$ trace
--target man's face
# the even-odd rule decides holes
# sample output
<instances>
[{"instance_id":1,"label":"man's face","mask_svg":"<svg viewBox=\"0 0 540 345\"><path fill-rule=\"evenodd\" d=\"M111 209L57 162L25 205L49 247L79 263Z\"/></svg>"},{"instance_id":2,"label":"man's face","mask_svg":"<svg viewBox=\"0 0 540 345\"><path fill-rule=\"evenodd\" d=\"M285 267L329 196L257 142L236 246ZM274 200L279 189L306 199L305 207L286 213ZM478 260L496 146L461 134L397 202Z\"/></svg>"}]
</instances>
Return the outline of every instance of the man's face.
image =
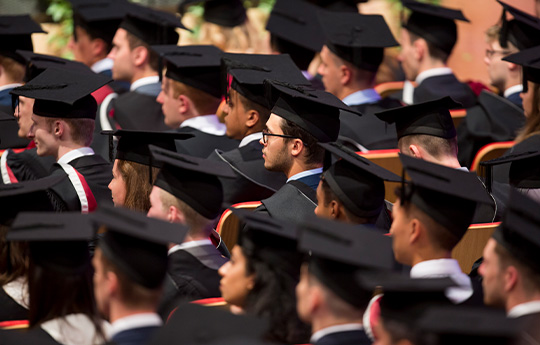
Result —
<instances>
[{"instance_id":1,"label":"man's face","mask_svg":"<svg viewBox=\"0 0 540 345\"><path fill-rule=\"evenodd\" d=\"M246 132L246 128L245 124L247 117L247 111L244 106L240 99L240 96L237 91L233 89L229 89L229 95L227 104L224 109L225 115L224 119L226 127L226 135L230 138L240 140L244 138Z\"/></svg>"},{"instance_id":2,"label":"man's face","mask_svg":"<svg viewBox=\"0 0 540 345\"><path fill-rule=\"evenodd\" d=\"M340 69L341 65L337 63L337 57L330 51L326 45L322 49L320 55L321 62L318 68L317 72L322 76L322 80L326 91L335 95L339 97L342 87L340 80L341 75L341 71Z\"/></svg>"},{"instance_id":3,"label":"man's face","mask_svg":"<svg viewBox=\"0 0 540 345\"><path fill-rule=\"evenodd\" d=\"M502 92L506 86L509 71L508 68L509 63L501 59L505 56L511 52L502 48L497 40L495 40L487 44L486 56L484 57L484 61L487 67L488 73L490 80L491 85L495 86Z\"/></svg>"},{"instance_id":4,"label":"man's face","mask_svg":"<svg viewBox=\"0 0 540 345\"><path fill-rule=\"evenodd\" d=\"M36 147L38 156L52 156L56 157L58 150L59 144L58 139L55 135L55 123L51 124L47 122L47 118L33 114L31 116L32 124L28 133L27 137L34 140Z\"/></svg>"},{"instance_id":5,"label":"man's face","mask_svg":"<svg viewBox=\"0 0 540 345\"><path fill-rule=\"evenodd\" d=\"M265 144L261 138L260 142L263 146L262 152L263 152L264 165L267 170L272 171L277 171L287 173L292 163L291 160L292 159L289 153L288 142L286 142L285 138L273 136L267 136L267 141ZM280 117L272 113L266 124L268 133L284 135L281 125L284 120Z\"/></svg>"},{"instance_id":6,"label":"man's face","mask_svg":"<svg viewBox=\"0 0 540 345\"><path fill-rule=\"evenodd\" d=\"M180 105L180 101L178 97L174 97L174 90L172 86L173 81L165 76L163 76L162 89L157 98L157 102L162 105L162 111L164 115L164 121L167 126L171 128L178 128L183 121L181 115L179 111Z\"/></svg>"},{"instance_id":7,"label":"man's face","mask_svg":"<svg viewBox=\"0 0 540 345\"><path fill-rule=\"evenodd\" d=\"M401 50L398 56L398 60L400 61L406 77L408 80L413 81L415 80L419 72L419 64L417 52L415 47L411 41L410 35L406 29L402 28L401 31L400 42Z\"/></svg>"},{"instance_id":8,"label":"man's face","mask_svg":"<svg viewBox=\"0 0 540 345\"><path fill-rule=\"evenodd\" d=\"M163 220L168 221L168 214L164 209L162 201L160 196L161 192L161 188L157 187L158 186L153 186L152 190L149 197L150 202L151 206L147 214L148 217L150 217Z\"/></svg>"},{"instance_id":9,"label":"man's face","mask_svg":"<svg viewBox=\"0 0 540 345\"><path fill-rule=\"evenodd\" d=\"M400 199L397 199L392 210L392 215L393 221L389 232L391 233L394 256L396 260L401 263L407 265L411 265L410 258L410 245L408 241L409 236L408 236L411 220L405 208L401 206Z\"/></svg>"},{"instance_id":10,"label":"man's face","mask_svg":"<svg viewBox=\"0 0 540 345\"><path fill-rule=\"evenodd\" d=\"M300 280L296 287L297 311L299 318L303 321L310 324L312 319L311 314L310 300L311 298L310 293L311 289L310 278L308 270L308 264L304 263L301 268Z\"/></svg>"},{"instance_id":11,"label":"man's face","mask_svg":"<svg viewBox=\"0 0 540 345\"><path fill-rule=\"evenodd\" d=\"M72 51L74 55L75 60L85 64L90 67L91 67L94 62L93 52L92 51L92 39L86 30L85 30L79 26L76 26L74 35L70 39L68 46Z\"/></svg>"},{"instance_id":12,"label":"man's face","mask_svg":"<svg viewBox=\"0 0 540 345\"><path fill-rule=\"evenodd\" d=\"M127 32L125 29L119 28L116 33L113 39L113 46L108 56L110 58L114 61L112 72L114 80L119 80L131 82L134 74L134 65L133 61L132 52L127 37Z\"/></svg>"},{"instance_id":13,"label":"man's face","mask_svg":"<svg viewBox=\"0 0 540 345\"><path fill-rule=\"evenodd\" d=\"M19 128L18 132L18 136L22 138L26 138L29 132L32 125L32 121L33 107L35 100L31 98L27 98L23 96L19 96L19 101L14 113L14 115L17 119Z\"/></svg>"},{"instance_id":14,"label":"man's face","mask_svg":"<svg viewBox=\"0 0 540 345\"><path fill-rule=\"evenodd\" d=\"M105 318L109 318L110 297L108 292L109 288L109 281L102 260L102 250L98 247L95 252L92 262L94 269L93 283L94 289L95 298L97 307L99 311Z\"/></svg>"},{"instance_id":15,"label":"man's face","mask_svg":"<svg viewBox=\"0 0 540 345\"><path fill-rule=\"evenodd\" d=\"M333 219L332 214L332 210L329 202L326 206L325 204L325 200L326 202L324 190L322 186L323 185L323 181L321 179L318 186L316 191L317 201L317 206L314 211L315 215L318 217L322 218Z\"/></svg>"},{"instance_id":16,"label":"man's face","mask_svg":"<svg viewBox=\"0 0 540 345\"><path fill-rule=\"evenodd\" d=\"M479 269L479 273L483 276L482 284L484 295L484 303L489 306L505 308L505 294L504 287L505 283L504 278L504 271L500 263L499 258L495 250L497 243L492 237L486 245L483 252L483 261Z\"/></svg>"}]
</instances>

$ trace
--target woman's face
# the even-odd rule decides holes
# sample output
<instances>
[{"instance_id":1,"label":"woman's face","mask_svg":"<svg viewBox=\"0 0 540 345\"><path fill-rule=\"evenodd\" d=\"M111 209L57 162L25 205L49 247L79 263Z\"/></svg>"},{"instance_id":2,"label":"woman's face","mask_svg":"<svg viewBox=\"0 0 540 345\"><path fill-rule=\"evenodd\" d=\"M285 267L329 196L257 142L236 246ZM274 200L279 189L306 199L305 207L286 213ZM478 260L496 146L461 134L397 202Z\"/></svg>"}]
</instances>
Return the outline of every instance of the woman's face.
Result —
<instances>
[{"instance_id":1,"label":"woman's face","mask_svg":"<svg viewBox=\"0 0 540 345\"><path fill-rule=\"evenodd\" d=\"M221 276L220 289L222 296L227 303L244 308L246 298L250 290L252 290L254 286L254 274L248 275L246 268L247 260L240 246L237 245L232 249L230 261L224 264L218 271Z\"/></svg>"},{"instance_id":2,"label":"woman's face","mask_svg":"<svg viewBox=\"0 0 540 345\"><path fill-rule=\"evenodd\" d=\"M124 180L118 168L118 160L115 160L113 167L112 174L113 174L113 178L109 184L108 187L111 191L113 202L115 206L123 206L125 202L126 192L126 185Z\"/></svg>"},{"instance_id":3,"label":"woman's face","mask_svg":"<svg viewBox=\"0 0 540 345\"><path fill-rule=\"evenodd\" d=\"M522 92L520 95L522 99L523 106L524 112L526 117L530 116L533 112L534 106L539 107L540 105L535 105L534 102L534 98L535 84L529 81L528 82L528 88L527 92Z\"/></svg>"}]
</instances>

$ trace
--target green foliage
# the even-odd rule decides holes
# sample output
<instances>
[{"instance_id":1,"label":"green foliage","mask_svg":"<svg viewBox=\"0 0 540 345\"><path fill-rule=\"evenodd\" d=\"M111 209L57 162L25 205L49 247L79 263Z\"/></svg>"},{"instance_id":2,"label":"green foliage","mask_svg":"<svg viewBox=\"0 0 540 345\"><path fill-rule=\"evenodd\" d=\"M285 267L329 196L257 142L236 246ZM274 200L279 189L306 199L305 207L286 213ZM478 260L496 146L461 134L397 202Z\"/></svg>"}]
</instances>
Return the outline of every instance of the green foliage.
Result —
<instances>
[{"instance_id":1,"label":"green foliage","mask_svg":"<svg viewBox=\"0 0 540 345\"><path fill-rule=\"evenodd\" d=\"M71 5L68 0L51 0L46 12L52 18L54 22L60 24L60 27L58 31L51 34L48 43L52 46L53 50L61 55L65 58L73 58L72 52L66 52L65 49L73 32L73 27L72 10Z\"/></svg>"}]
</instances>

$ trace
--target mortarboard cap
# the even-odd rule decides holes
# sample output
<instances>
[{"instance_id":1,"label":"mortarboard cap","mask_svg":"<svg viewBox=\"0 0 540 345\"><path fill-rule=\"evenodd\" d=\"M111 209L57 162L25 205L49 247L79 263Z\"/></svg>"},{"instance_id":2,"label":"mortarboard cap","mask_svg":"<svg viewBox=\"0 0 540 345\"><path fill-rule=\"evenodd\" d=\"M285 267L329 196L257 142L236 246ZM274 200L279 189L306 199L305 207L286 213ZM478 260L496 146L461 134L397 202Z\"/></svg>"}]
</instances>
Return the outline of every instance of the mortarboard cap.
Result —
<instances>
[{"instance_id":1,"label":"mortarboard cap","mask_svg":"<svg viewBox=\"0 0 540 345\"><path fill-rule=\"evenodd\" d=\"M80 72L93 74L94 72L87 66L80 62L70 60L50 55L38 54L31 51L25 51L17 50L17 52L24 60L26 64L26 70L24 79L26 83L36 77L48 68L67 69Z\"/></svg>"},{"instance_id":2,"label":"mortarboard cap","mask_svg":"<svg viewBox=\"0 0 540 345\"><path fill-rule=\"evenodd\" d=\"M410 185L406 187L400 196L402 203L410 201L421 210L447 229L456 239L461 239L470 225L478 203L491 203L492 199L475 173L458 170L405 155L400 154L400 159L404 168L411 180Z\"/></svg>"},{"instance_id":3,"label":"mortarboard cap","mask_svg":"<svg viewBox=\"0 0 540 345\"><path fill-rule=\"evenodd\" d=\"M527 80L540 85L540 46L524 50L514 54L509 55L503 58L503 60L520 65L522 66L523 80L523 92L527 92L528 88Z\"/></svg>"},{"instance_id":4,"label":"mortarboard cap","mask_svg":"<svg viewBox=\"0 0 540 345\"><path fill-rule=\"evenodd\" d=\"M105 226L107 231L99 240L98 245L104 256L134 282L147 288L152 289L160 287L166 275L168 256L168 245L172 243L181 244L188 230L186 226L179 224L173 224L149 217L144 214L123 208L106 205L101 207L90 216L96 225Z\"/></svg>"},{"instance_id":5,"label":"mortarboard cap","mask_svg":"<svg viewBox=\"0 0 540 345\"><path fill-rule=\"evenodd\" d=\"M49 68L23 86L17 87L11 91L11 95L22 96L35 99L33 110L34 114L45 117L60 118L82 118L95 119L97 108L97 104L91 93L113 80L108 77L100 74L92 73L82 73L78 71L66 70L54 68Z\"/></svg>"},{"instance_id":6,"label":"mortarboard cap","mask_svg":"<svg viewBox=\"0 0 540 345\"><path fill-rule=\"evenodd\" d=\"M305 87L273 80L265 80L266 96L272 106L272 113L294 123L309 133L320 142L333 142L337 140L339 134L340 124L339 115L341 110L361 115L362 114L350 108L332 94L324 91L314 89L310 87Z\"/></svg>"},{"instance_id":7,"label":"mortarboard cap","mask_svg":"<svg viewBox=\"0 0 540 345\"><path fill-rule=\"evenodd\" d=\"M507 48L508 46L507 42L509 41L513 44L520 50L526 49L540 45L540 19L524 12L510 5L499 0L496 1L503 6L503 11L501 19L502 25L499 35L499 42L502 48ZM512 20L508 20L506 14L508 12L515 18Z\"/></svg>"},{"instance_id":8,"label":"mortarboard cap","mask_svg":"<svg viewBox=\"0 0 540 345\"><path fill-rule=\"evenodd\" d=\"M326 181L333 192L340 200L348 211L359 217L373 217L379 215L385 206L384 201L385 193L384 180L388 181L397 182L401 181L401 177L379 166L365 158L360 156L350 149L343 145L338 143L318 143L329 152L343 159L337 161L324 172L321 178Z\"/></svg>"},{"instance_id":9,"label":"mortarboard cap","mask_svg":"<svg viewBox=\"0 0 540 345\"><path fill-rule=\"evenodd\" d=\"M540 188L540 151L536 150L506 155L488 161L480 162L480 166L484 168L483 174L485 178L486 187L490 190L492 184L493 166L510 164L509 175L508 181L502 181L511 185L516 188L531 189Z\"/></svg>"},{"instance_id":10,"label":"mortarboard cap","mask_svg":"<svg viewBox=\"0 0 540 345\"><path fill-rule=\"evenodd\" d=\"M398 140L403 137L409 135L429 135L449 139L456 137L456 130L450 114L449 109L455 109L462 108L461 104L455 101L451 97L447 96L440 99L436 100L419 103L412 105L394 108L374 114L380 119L388 123L395 123Z\"/></svg>"},{"instance_id":11,"label":"mortarboard cap","mask_svg":"<svg viewBox=\"0 0 540 345\"><path fill-rule=\"evenodd\" d=\"M358 309L365 309L371 299L373 290L369 288L365 289L354 279L357 272L371 273L382 270L392 270L394 263L391 238L385 236L378 231L371 227L357 224L353 225L324 219L316 219L300 223L299 250L310 254L309 271L325 286L346 302Z\"/></svg>"},{"instance_id":12,"label":"mortarboard cap","mask_svg":"<svg viewBox=\"0 0 540 345\"><path fill-rule=\"evenodd\" d=\"M318 6L330 11L339 12L349 12L358 13L358 3L364 3L369 0L309 0Z\"/></svg>"},{"instance_id":13,"label":"mortarboard cap","mask_svg":"<svg viewBox=\"0 0 540 345\"><path fill-rule=\"evenodd\" d=\"M127 13L119 27L124 29L140 39L145 43L149 45L157 45L178 44L179 36L175 29L178 28L188 30L181 22L179 17L174 14L131 3L130 2Z\"/></svg>"},{"instance_id":14,"label":"mortarboard cap","mask_svg":"<svg viewBox=\"0 0 540 345\"><path fill-rule=\"evenodd\" d=\"M290 1L292 0L277 0L275 3L267 23L266 28L271 34L283 40L291 42L296 45L314 52L319 52L324 44L324 34L320 25L317 19L317 6L311 4L302 0Z\"/></svg>"},{"instance_id":15,"label":"mortarboard cap","mask_svg":"<svg viewBox=\"0 0 540 345\"><path fill-rule=\"evenodd\" d=\"M461 10L457 10L435 5L420 2L413 0L402 0L403 6L411 10L412 12L407 21L403 26L409 31L423 38L427 41L447 54L450 54L457 40L457 29L454 20L459 20L469 22L464 16Z\"/></svg>"},{"instance_id":16,"label":"mortarboard cap","mask_svg":"<svg viewBox=\"0 0 540 345\"><path fill-rule=\"evenodd\" d=\"M223 53L219 48L211 45L192 45L188 46L163 45L150 47L159 54L166 62L167 71L165 76L205 92L217 98L222 96L220 80L221 74L221 57Z\"/></svg>"},{"instance_id":17,"label":"mortarboard cap","mask_svg":"<svg viewBox=\"0 0 540 345\"><path fill-rule=\"evenodd\" d=\"M501 224L494 232L493 237L497 242L508 250L513 257L528 267L532 268L536 273L540 272L540 215L538 211L540 205L536 202L513 188L510 192L509 202Z\"/></svg>"},{"instance_id":18,"label":"mortarboard cap","mask_svg":"<svg viewBox=\"0 0 540 345\"><path fill-rule=\"evenodd\" d=\"M341 13L325 11L319 11L319 19L326 36L326 45L335 55L361 69L376 72L383 60L384 56L384 48L398 45L382 15L366 15L350 13Z\"/></svg>"},{"instance_id":19,"label":"mortarboard cap","mask_svg":"<svg viewBox=\"0 0 540 345\"><path fill-rule=\"evenodd\" d=\"M95 231L88 216L79 212L67 213L39 212L21 212L16 217L6 238L10 241L28 241L31 258L37 265L66 274L81 274L90 267L90 256L88 242L94 237Z\"/></svg>"},{"instance_id":20,"label":"mortarboard cap","mask_svg":"<svg viewBox=\"0 0 540 345\"><path fill-rule=\"evenodd\" d=\"M24 62L19 55L14 52L17 50L33 50L33 46L31 36L32 33L45 33L39 24L32 20L29 15L16 15L12 16L0 16L0 35L2 43L0 46L0 54L11 58L23 64Z\"/></svg>"},{"instance_id":21,"label":"mortarboard cap","mask_svg":"<svg viewBox=\"0 0 540 345\"><path fill-rule=\"evenodd\" d=\"M155 181L154 185L170 193L187 204L204 217L208 219L212 219L218 216L221 210L223 199L223 189L220 181L218 177L233 178L235 174L231 167L226 163L195 157L166 150L154 146L150 146L150 150L155 160L162 164L161 169Z\"/></svg>"},{"instance_id":22,"label":"mortarboard cap","mask_svg":"<svg viewBox=\"0 0 540 345\"><path fill-rule=\"evenodd\" d=\"M12 148L24 148L31 142L26 138L22 138L18 136L19 127L17 119L12 112L8 113L0 108L0 150Z\"/></svg>"},{"instance_id":23,"label":"mortarboard cap","mask_svg":"<svg viewBox=\"0 0 540 345\"><path fill-rule=\"evenodd\" d=\"M227 27L234 27L242 24L247 20L246 10L241 0L183 0L178 6L179 11L182 15L187 11L187 7L195 3L204 2L203 6L204 8L203 19L207 22Z\"/></svg>"},{"instance_id":24,"label":"mortarboard cap","mask_svg":"<svg viewBox=\"0 0 540 345\"><path fill-rule=\"evenodd\" d=\"M267 108L271 108L265 95L264 80L270 78L274 78L281 81L293 84L302 85L311 85L309 81L304 77L302 73L287 54L273 55L251 54L241 54L225 53L222 59L222 72L227 77L222 77L223 89L227 89L230 80L230 87L237 91L246 98Z\"/></svg>"}]
</instances>

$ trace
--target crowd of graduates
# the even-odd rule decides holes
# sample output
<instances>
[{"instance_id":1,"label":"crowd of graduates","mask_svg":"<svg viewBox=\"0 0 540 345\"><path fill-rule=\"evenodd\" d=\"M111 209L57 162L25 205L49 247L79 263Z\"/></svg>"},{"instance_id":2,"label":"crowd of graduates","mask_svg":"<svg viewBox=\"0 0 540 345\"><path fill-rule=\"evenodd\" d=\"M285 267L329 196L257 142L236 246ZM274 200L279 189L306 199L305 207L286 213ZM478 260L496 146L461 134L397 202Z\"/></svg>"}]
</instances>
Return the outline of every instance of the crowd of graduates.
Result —
<instances>
[{"instance_id":1,"label":"crowd of graduates","mask_svg":"<svg viewBox=\"0 0 540 345\"><path fill-rule=\"evenodd\" d=\"M122 0L71 0L73 15L72 60L33 52L32 37L45 32L29 15L0 15L0 345L7 344L310 344L331 345L540 344L540 246L540 19L513 7L511 0L489 3L502 9L501 19L486 31L486 63L491 85L482 87L458 80L447 63L458 38L456 21L468 21L463 11L413 0L401 0L405 14L397 40L382 16L358 13L359 0L276 0L266 25L273 54L257 54L256 31L241 0L206 0L199 44L178 44L189 30L181 18L196 1L183 0L176 14ZM492 235L481 247L483 254L465 274L452 253L473 224L499 222ZM382 95L374 89L381 65L386 63L385 48L400 46L399 67L405 77L402 90ZM486 144L514 140L514 145L501 156L483 163L483 177L468 171L477 152ZM370 151L398 149L402 171L396 174L368 160ZM220 215L230 213L236 221L229 249L220 236ZM456 129L450 111L465 108L466 116ZM387 191L389 181L398 188Z\"/></svg>"}]
</instances>

